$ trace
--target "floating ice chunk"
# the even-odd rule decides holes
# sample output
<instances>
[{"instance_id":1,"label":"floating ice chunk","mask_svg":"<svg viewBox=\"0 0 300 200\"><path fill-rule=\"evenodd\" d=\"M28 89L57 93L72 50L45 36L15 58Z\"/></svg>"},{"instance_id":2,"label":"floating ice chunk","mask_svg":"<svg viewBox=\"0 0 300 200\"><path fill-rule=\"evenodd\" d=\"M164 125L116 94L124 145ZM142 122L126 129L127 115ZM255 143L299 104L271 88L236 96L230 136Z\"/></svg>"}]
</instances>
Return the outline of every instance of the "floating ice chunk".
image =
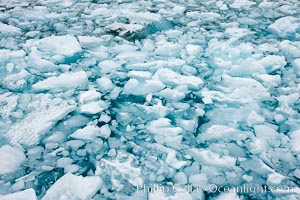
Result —
<instances>
[{"instance_id":1,"label":"floating ice chunk","mask_svg":"<svg viewBox=\"0 0 300 200\"><path fill-rule=\"evenodd\" d=\"M21 33L21 29L18 28L12 25L10 25L4 24L0 22L0 35L7 36L11 36L20 35Z\"/></svg>"},{"instance_id":2,"label":"floating ice chunk","mask_svg":"<svg viewBox=\"0 0 300 200\"><path fill-rule=\"evenodd\" d=\"M292 115L293 115L297 113L292 107L294 103L296 103L300 96L299 93L292 93L288 95L282 95L276 98L279 102L279 106L275 109L278 111L280 111L287 114Z\"/></svg>"},{"instance_id":3,"label":"floating ice chunk","mask_svg":"<svg viewBox=\"0 0 300 200\"><path fill-rule=\"evenodd\" d=\"M115 87L111 80L107 77L102 77L96 80L96 82L98 87L101 92L105 92L113 90L114 86Z\"/></svg>"},{"instance_id":4,"label":"floating ice chunk","mask_svg":"<svg viewBox=\"0 0 300 200\"><path fill-rule=\"evenodd\" d=\"M133 45L127 44L122 44L114 46L111 48L114 53L119 54L131 52L134 52L138 50L138 47Z\"/></svg>"},{"instance_id":5,"label":"floating ice chunk","mask_svg":"<svg viewBox=\"0 0 300 200\"><path fill-rule=\"evenodd\" d=\"M16 108L17 106L19 97L16 95L12 95L12 93L8 92L5 93L0 95L0 116L5 120L9 118L9 117Z\"/></svg>"},{"instance_id":6,"label":"floating ice chunk","mask_svg":"<svg viewBox=\"0 0 300 200\"><path fill-rule=\"evenodd\" d=\"M209 150L205 149L196 149L192 148L190 151L190 155L192 155L194 159L198 161L200 163L205 164L203 165L222 167L227 167L232 168L234 165L235 167L236 160L237 159L229 156L227 156L223 155L223 156Z\"/></svg>"},{"instance_id":7,"label":"floating ice chunk","mask_svg":"<svg viewBox=\"0 0 300 200\"><path fill-rule=\"evenodd\" d=\"M101 175L105 173L110 176L110 179L112 183L114 189L119 190L120 190L125 186L126 182L128 182L134 186L141 186L143 183L143 179L140 177L142 176L141 171L141 167L134 167L133 168L132 163L134 159L134 156L130 154L126 154L122 152L119 152L117 156L114 160L101 159L100 162L97 162L95 175Z\"/></svg>"},{"instance_id":8,"label":"floating ice chunk","mask_svg":"<svg viewBox=\"0 0 300 200\"><path fill-rule=\"evenodd\" d=\"M110 136L111 132L111 130L108 124L104 125L100 128L100 132L99 135L104 138L108 138Z\"/></svg>"},{"instance_id":9,"label":"floating ice chunk","mask_svg":"<svg viewBox=\"0 0 300 200\"><path fill-rule=\"evenodd\" d=\"M88 78L85 72L83 71L80 71L76 72L69 72L58 75L60 76L55 77L51 77L39 82L32 85L32 89L35 91L41 91L52 90L63 91L75 88L84 88L86 87L88 82Z\"/></svg>"},{"instance_id":10,"label":"floating ice chunk","mask_svg":"<svg viewBox=\"0 0 300 200\"><path fill-rule=\"evenodd\" d=\"M224 141L229 142L233 140L234 141L239 141L244 140L250 137L251 137L250 132L241 131L227 126L221 125L213 125L210 127L198 136L198 138L200 142L213 141Z\"/></svg>"},{"instance_id":11,"label":"floating ice chunk","mask_svg":"<svg viewBox=\"0 0 300 200\"><path fill-rule=\"evenodd\" d=\"M166 144L174 146L176 146L180 145L183 136L179 134L183 131L181 127L175 127L171 125L171 123L170 119L164 118L160 118L160 119L152 121L148 124L146 128L150 133L154 134L154 138L158 144Z\"/></svg>"},{"instance_id":12,"label":"floating ice chunk","mask_svg":"<svg viewBox=\"0 0 300 200\"><path fill-rule=\"evenodd\" d=\"M185 98L186 94L185 96L185 93L182 92L175 89L165 88L167 89L165 89L160 92L159 91L159 95L167 99L167 100L174 101L179 101Z\"/></svg>"},{"instance_id":13,"label":"floating ice chunk","mask_svg":"<svg viewBox=\"0 0 300 200\"><path fill-rule=\"evenodd\" d=\"M148 59L149 54L146 52L136 51L130 52L126 51L128 52L124 52L116 56L121 62L129 62L127 63L134 62L142 62L142 63L147 61Z\"/></svg>"},{"instance_id":14,"label":"floating ice chunk","mask_svg":"<svg viewBox=\"0 0 300 200\"><path fill-rule=\"evenodd\" d=\"M195 132L198 125L198 121L197 118L189 120L187 120L180 118L181 119L176 119L177 124L181 127L186 130L194 133Z\"/></svg>"},{"instance_id":15,"label":"floating ice chunk","mask_svg":"<svg viewBox=\"0 0 300 200\"><path fill-rule=\"evenodd\" d=\"M144 63L136 63L127 65L126 68L132 70L152 70L162 68L179 68L186 63L183 60L179 59L171 59L167 61L161 60L157 61L153 61Z\"/></svg>"},{"instance_id":16,"label":"floating ice chunk","mask_svg":"<svg viewBox=\"0 0 300 200\"><path fill-rule=\"evenodd\" d=\"M173 71L169 69L159 69L155 74L157 77L158 75L159 80L163 82L164 84L172 86L184 85L185 84L187 85L189 89L200 89L200 88L203 84L203 82L201 78L194 76L185 76Z\"/></svg>"},{"instance_id":17,"label":"floating ice chunk","mask_svg":"<svg viewBox=\"0 0 300 200\"><path fill-rule=\"evenodd\" d=\"M118 33L120 36L125 37L129 37L129 38L134 36L139 32L141 32L144 27L143 25L137 24L127 24L116 22L113 23L105 27L105 29L107 32Z\"/></svg>"},{"instance_id":18,"label":"floating ice chunk","mask_svg":"<svg viewBox=\"0 0 300 200\"><path fill-rule=\"evenodd\" d=\"M80 168L81 167L75 164L71 164L64 167L64 173L73 173L77 172Z\"/></svg>"},{"instance_id":19,"label":"floating ice chunk","mask_svg":"<svg viewBox=\"0 0 300 200\"><path fill-rule=\"evenodd\" d=\"M272 128L266 125L254 125L254 128L256 136L258 139L263 140L270 144L273 147L279 147L281 143L280 140L280 136L278 132ZM272 140L269 139L272 138Z\"/></svg>"},{"instance_id":20,"label":"floating ice chunk","mask_svg":"<svg viewBox=\"0 0 300 200\"><path fill-rule=\"evenodd\" d=\"M256 124L261 124L266 121L265 120L265 119L259 115L254 111L251 111L251 112L248 117L247 120L247 122L248 126L252 126Z\"/></svg>"},{"instance_id":21,"label":"floating ice chunk","mask_svg":"<svg viewBox=\"0 0 300 200\"><path fill-rule=\"evenodd\" d=\"M191 12L187 12L187 15L186 16L193 19L201 20L203 22L212 22L218 20L221 16L220 14L213 12L199 12L193 11Z\"/></svg>"},{"instance_id":22,"label":"floating ice chunk","mask_svg":"<svg viewBox=\"0 0 300 200\"><path fill-rule=\"evenodd\" d=\"M181 199L188 200L193 200L193 198L189 192L185 191L186 190L180 187L178 188L175 189L175 193L175 194L171 196L168 197L168 199L173 200L177 200ZM177 192L176 190L177 189Z\"/></svg>"},{"instance_id":23,"label":"floating ice chunk","mask_svg":"<svg viewBox=\"0 0 300 200\"><path fill-rule=\"evenodd\" d=\"M292 64L293 66L293 68L297 76L300 76L300 58L293 60Z\"/></svg>"},{"instance_id":24,"label":"floating ice chunk","mask_svg":"<svg viewBox=\"0 0 300 200\"><path fill-rule=\"evenodd\" d=\"M296 32L296 31L300 26L299 19L295 17L291 16L286 16L279 19L278 19L272 24L268 27L269 29L280 37L283 38L290 38L295 36Z\"/></svg>"},{"instance_id":25,"label":"floating ice chunk","mask_svg":"<svg viewBox=\"0 0 300 200\"><path fill-rule=\"evenodd\" d=\"M151 79L152 75L152 73L147 71L129 71L127 75L128 77L142 80L145 79Z\"/></svg>"},{"instance_id":26,"label":"floating ice chunk","mask_svg":"<svg viewBox=\"0 0 300 200\"><path fill-rule=\"evenodd\" d=\"M126 11L126 18L127 16L131 23L142 24L147 24L155 22L159 22L163 19L162 18L159 14L147 12L135 13Z\"/></svg>"},{"instance_id":27,"label":"floating ice chunk","mask_svg":"<svg viewBox=\"0 0 300 200\"><path fill-rule=\"evenodd\" d=\"M148 197L149 199L150 200L170 200L168 199L170 198L166 197L166 193L162 191L164 190L162 189L158 189L153 192L149 193Z\"/></svg>"},{"instance_id":28,"label":"floating ice chunk","mask_svg":"<svg viewBox=\"0 0 300 200\"><path fill-rule=\"evenodd\" d=\"M273 7L273 9L279 6L279 3L277 2L272 2L265 0L261 2L258 7L264 9L272 9Z\"/></svg>"},{"instance_id":29,"label":"floating ice chunk","mask_svg":"<svg viewBox=\"0 0 300 200\"><path fill-rule=\"evenodd\" d=\"M285 60L285 57L283 56L271 55L269 55L258 61L257 62L256 64L258 64L264 67L268 73L269 73L282 68L287 64Z\"/></svg>"},{"instance_id":30,"label":"floating ice chunk","mask_svg":"<svg viewBox=\"0 0 300 200\"><path fill-rule=\"evenodd\" d=\"M58 67L50 61L42 58L41 54L42 53L38 52L37 47L32 47L31 50L31 52L29 56L29 59L28 66L31 67L27 69L33 71L33 69L38 72L50 72L54 71L58 69Z\"/></svg>"},{"instance_id":31,"label":"floating ice chunk","mask_svg":"<svg viewBox=\"0 0 300 200\"><path fill-rule=\"evenodd\" d=\"M159 186L157 187L159 188L155 188L153 192L149 192L148 199L151 200L178 200L182 199L187 200L193 200L192 196L184 188L179 186L180 185L174 185L171 190L169 186L161 186L163 185ZM167 190L174 192L174 194L172 193L171 195ZM201 198L200 200L202 200Z\"/></svg>"},{"instance_id":32,"label":"floating ice chunk","mask_svg":"<svg viewBox=\"0 0 300 200\"><path fill-rule=\"evenodd\" d=\"M5 77L3 81L2 80L2 85L7 88L11 90L18 91L22 90L23 88L24 90L27 85L27 83L26 79L31 75L24 69L23 69L19 72L15 74L11 74Z\"/></svg>"},{"instance_id":33,"label":"floating ice chunk","mask_svg":"<svg viewBox=\"0 0 300 200\"><path fill-rule=\"evenodd\" d=\"M87 49L87 53L91 55L94 58L87 61L103 60L108 59L109 55L108 50L108 48L104 46L98 46L92 49L88 50Z\"/></svg>"},{"instance_id":34,"label":"floating ice chunk","mask_svg":"<svg viewBox=\"0 0 300 200\"><path fill-rule=\"evenodd\" d=\"M80 115L74 115L67 119L63 122L64 128L69 129L81 127L85 125L90 119L87 117Z\"/></svg>"},{"instance_id":35,"label":"floating ice chunk","mask_svg":"<svg viewBox=\"0 0 300 200\"><path fill-rule=\"evenodd\" d=\"M176 39L182 36L183 32L179 30L169 30L165 31L166 36L170 39ZM159 41L157 44L160 43Z\"/></svg>"},{"instance_id":36,"label":"floating ice chunk","mask_svg":"<svg viewBox=\"0 0 300 200\"><path fill-rule=\"evenodd\" d=\"M30 112L20 121L13 124L5 135L12 144L18 144L18 143L26 145L34 145L39 143L41 137L50 129L56 124L56 122L62 119L69 113L75 109L75 105L72 102L60 99L61 98L54 98L49 94L45 94L47 95L42 95L40 100L35 101L31 102L29 106L34 110Z\"/></svg>"},{"instance_id":37,"label":"floating ice chunk","mask_svg":"<svg viewBox=\"0 0 300 200\"><path fill-rule=\"evenodd\" d=\"M70 199L75 200L75 199L86 200L92 199L92 198L95 194L102 186L102 181L100 177L98 176L89 176L85 177L73 175L73 174L68 173L56 181L46 193L42 200L66 199Z\"/></svg>"},{"instance_id":38,"label":"floating ice chunk","mask_svg":"<svg viewBox=\"0 0 300 200\"><path fill-rule=\"evenodd\" d=\"M65 35L63 36L52 36L48 37L38 40L30 40L26 42L26 46L30 47L33 46L38 48L41 53L46 57L44 58L50 59L50 61L56 62L60 62L67 58L74 56L76 54L81 52L82 50L79 43L75 37L70 35Z\"/></svg>"},{"instance_id":39,"label":"floating ice chunk","mask_svg":"<svg viewBox=\"0 0 300 200\"><path fill-rule=\"evenodd\" d=\"M108 108L109 104L107 102L103 101L94 101L96 102L92 102L85 104L81 105L80 107L80 111L81 113L90 114L97 114Z\"/></svg>"},{"instance_id":40,"label":"floating ice chunk","mask_svg":"<svg viewBox=\"0 0 300 200\"><path fill-rule=\"evenodd\" d=\"M284 176L278 173L274 172L275 173L268 174L267 183L269 185L277 185L281 184L284 179L286 179L286 176Z\"/></svg>"},{"instance_id":41,"label":"floating ice chunk","mask_svg":"<svg viewBox=\"0 0 300 200\"><path fill-rule=\"evenodd\" d=\"M6 49L1 49L0 52L0 63L4 63L14 61L17 59L19 59L25 57L26 53L24 50L20 50L14 51Z\"/></svg>"},{"instance_id":42,"label":"floating ice chunk","mask_svg":"<svg viewBox=\"0 0 300 200\"><path fill-rule=\"evenodd\" d=\"M252 138L252 142L249 144L250 152L253 154L259 154L265 152L267 150L267 146L268 146L265 140L258 138L254 138L253 140Z\"/></svg>"},{"instance_id":43,"label":"floating ice chunk","mask_svg":"<svg viewBox=\"0 0 300 200\"><path fill-rule=\"evenodd\" d=\"M208 179L206 175L207 174L194 174L190 176L189 179L189 183L193 185L194 186L198 186L198 187L200 186L204 188L206 185L208 181Z\"/></svg>"},{"instance_id":44,"label":"floating ice chunk","mask_svg":"<svg viewBox=\"0 0 300 200\"><path fill-rule=\"evenodd\" d=\"M87 91L81 93L79 98L79 102L81 103L85 103L93 101L98 100L101 98L101 93L98 92L94 89Z\"/></svg>"},{"instance_id":45,"label":"floating ice chunk","mask_svg":"<svg viewBox=\"0 0 300 200\"><path fill-rule=\"evenodd\" d=\"M149 52L153 52L155 48L155 45L153 41L154 40L146 39L143 41L143 46L142 51Z\"/></svg>"},{"instance_id":46,"label":"floating ice chunk","mask_svg":"<svg viewBox=\"0 0 300 200\"><path fill-rule=\"evenodd\" d=\"M187 178L184 172L179 172L175 174L173 178L174 182L175 183L180 185L184 185L187 184L188 180L187 182Z\"/></svg>"},{"instance_id":47,"label":"floating ice chunk","mask_svg":"<svg viewBox=\"0 0 300 200\"><path fill-rule=\"evenodd\" d=\"M105 7L98 7L92 10L91 11L91 17L95 17L99 16L108 15L110 11L111 10Z\"/></svg>"},{"instance_id":48,"label":"floating ice chunk","mask_svg":"<svg viewBox=\"0 0 300 200\"><path fill-rule=\"evenodd\" d=\"M225 35L230 37L241 38L248 35L256 33L249 30L250 29L242 28L226 28L225 32L224 33Z\"/></svg>"},{"instance_id":49,"label":"floating ice chunk","mask_svg":"<svg viewBox=\"0 0 300 200\"><path fill-rule=\"evenodd\" d=\"M234 4L230 4L230 7L238 9L246 9L252 6L253 5L257 4L256 3L252 1L244 0L236 0L232 3Z\"/></svg>"},{"instance_id":50,"label":"floating ice chunk","mask_svg":"<svg viewBox=\"0 0 300 200\"><path fill-rule=\"evenodd\" d=\"M98 65L99 68L100 66L101 72L102 73L111 73L116 70L121 68L121 65L111 60L103 60L105 61L101 61Z\"/></svg>"},{"instance_id":51,"label":"floating ice chunk","mask_svg":"<svg viewBox=\"0 0 300 200\"><path fill-rule=\"evenodd\" d=\"M226 193L222 193L217 196L214 200L240 200L239 196L234 192L224 192Z\"/></svg>"},{"instance_id":52,"label":"floating ice chunk","mask_svg":"<svg viewBox=\"0 0 300 200\"><path fill-rule=\"evenodd\" d=\"M234 94L232 97L237 97L241 98L243 96L247 97L250 99L265 99L270 97L270 95L265 87L257 81L251 78L247 78L233 77L227 75L223 75L222 77L224 82L224 85L234 89Z\"/></svg>"},{"instance_id":53,"label":"floating ice chunk","mask_svg":"<svg viewBox=\"0 0 300 200\"><path fill-rule=\"evenodd\" d=\"M157 44L157 47L154 52L155 55L160 56L179 57L182 47L181 45L172 43L170 42L161 42Z\"/></svg>"},{"instance_id":54,"label":"floating ice chunk","mask_svg":"<svg viewBox=\"0 0 300 200\"><path fill-rule=\"evenodd\" d=\"M239 64L235 64L231 67L230 74L234 75L235 76L252 75L258 74L262 74L266 73L266 68L265 70L264 66L259 63L258 63L256 58L248 57Z\"/></svg>"},{"instance_id":55,"label":"floating ice chunk","mask_svg":"<svg viewBox=\"0 0 300 200\"><path fill-rule=\"evenodd\" d=\"M195 57L199 56L202 51L202 50L201 46L192 44L187 44L186 47L186 52L187 52L189 56L195 56Z\"/></svg>"},{"instance_id":56,"label":"floating ice chunk","mask_svg":"<svg viewBox=\"0 0 300 200\"><path fill-rule=\"evenodd\" d=\"M300 129L297 130L290 133L291 141L291 145L292 149L295 153L299 153L300 151L300 145L299 147L300 139Z\"/></svg>"},{"instance_id":57,"label":"floating ice chunk","mask_svg":"<svg viewBox=\"0 0 300 200\"><path fill-rule=\"evenodd\" d=\"M98 37L88 36L78 36L78 39L80 43L81 47L86 48L91 48L98 47L103 41L103 39Z\"/></svg>"},{"instance_id":58,"label":"floating ice chunk","mask_svg":"<svg viewBox=\"0 0 300 200\"><path fill-rule=\"evenodd\" d=\"M63 168L73 163L74 162L71 158L67 157L61 157L63 158L59 158L57 161L57 162L56 166L60 168Z\"/></svg>"},{"instance_id":59,"label":"floating ice chunk","mask_svg":"<svg viewBox=\"0 0 300 200\"><path fill-rule=\"evenodd\" d=\"M269 88L272 87L277 86L281 83L281 79L280 75L276 75L262 74L258 74L254 76L257 77L258 80L262 81L264 86Z\"/></svg>"},{"instance_id":60,"label":"floating ice chunk","mask_svg":"<svg viewBox=\"0 0 300 200\"><path fill-rule=\"evenodd\" d=\"M224 41L220 41L216 38L212 39L208 42L208 47L206 50L205 55L208 56L209 60L211 63L213 67L218 68L226 69L230 69L235 65L239 65L241 61L242 62L241 58L242 56L246 57L250 57L251 56L254 49L253 45L250 43L241 43L238 45L234 45L236 41L238 41L242 37L248 35L243 33L243 31L242 30L242 34L237 34L233 37L232 37L228 40ZM244 67L238 71L243 73L243 70L248 70L246 71L252 70L250 66L249 68L249 63L245 62Z\"/></svg>"},{"instance_id":61,"label":"floating ice chunk","mask_svg":"<svg viewBox=\"0 0 300 200\"><path fill-rule=\"evenodd\" d=\"M280 41L279 47L280 49L287 58L296 58L300 57L300 42L298 41L293 41L285 40L281 42Z\"/></svg>"},{"instance_id":62,"label":"floating ice chunk","mask_svg":"<svg viewBox=\"0 0 300 200\"><path fill-rule=\"evenodd\" d=\"M76 130L73 134L70 135L70 137L78 139L87 140L93 141L95 139L99 136L100 136L100 128L97 126L91 125L89 125L81 129Z\"/></svg>"},{"instance_id":63,"label":"floating ice chunk","mask_svg":"<svg viewBox=\"0 0 300 200\"><path fill-rule=\"evenodd\" d=\"M124 88L124 92L128 94L139 95L144 95L162 90L166 86L159 80L150 80L140 81L136 79L132 78L125 84Z\"/></svg>"},{"instance_id":64,"label":"floating ice chunk","mask_svg":"<svg viewBox=\"0 0 300 200\"><path fill-rule=\"evenodd\" d=\"M111 119L112 118L108 115L104 113L102 113L99 119L99 122L103 122L108 123Z\"/></svg>"},{"instance_id":65,"label":"floating ice chunk","mask_svg":"<svg viewBox=\"0 0 300 200\"><path fill-rule=\"evenodd\" d=\"M12 173L19 169L21 165L25 160L26 157L24 153L21 149L7 145L5 145L0 148L0 175ZM0 198L1 200L1 196Z\"/></svg>"},{"instance_id":66,"label":"floating ice chunk","mask_svg":"<svg viewBox=\"0 0 300 200\"><path fill-rule=\"evenodd\" d=\"M0 195L0 200L25 200L23 199L30 200L37 200L36 194L34 190L35 189L29 188L31 189L28 189L21 191L10 194L4 195Z\"/></svg>"}]
</instances>

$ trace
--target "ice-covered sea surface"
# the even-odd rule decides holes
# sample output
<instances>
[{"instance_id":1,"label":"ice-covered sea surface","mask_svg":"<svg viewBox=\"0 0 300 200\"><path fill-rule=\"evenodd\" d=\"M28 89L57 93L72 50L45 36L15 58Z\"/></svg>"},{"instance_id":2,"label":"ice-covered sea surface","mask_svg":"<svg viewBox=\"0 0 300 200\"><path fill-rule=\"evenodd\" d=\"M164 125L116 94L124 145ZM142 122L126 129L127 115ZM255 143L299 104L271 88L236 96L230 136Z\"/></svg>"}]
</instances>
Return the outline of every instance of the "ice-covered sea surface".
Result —
<instances>
[{"instance_id":1,"label":"ice-covered sea surface","mask_svg":"<svg viewBox=\"0 0 300 200\"><path fill-rule=\"evenodd\" d=\"M294 200L300 199L300 84L300 0L157 0L145 1L115 0L0 0L0 200L98 200L102 199L141 200L196 200L217 199L222 200L271 199Z\"/></svg>"}]
</instances>

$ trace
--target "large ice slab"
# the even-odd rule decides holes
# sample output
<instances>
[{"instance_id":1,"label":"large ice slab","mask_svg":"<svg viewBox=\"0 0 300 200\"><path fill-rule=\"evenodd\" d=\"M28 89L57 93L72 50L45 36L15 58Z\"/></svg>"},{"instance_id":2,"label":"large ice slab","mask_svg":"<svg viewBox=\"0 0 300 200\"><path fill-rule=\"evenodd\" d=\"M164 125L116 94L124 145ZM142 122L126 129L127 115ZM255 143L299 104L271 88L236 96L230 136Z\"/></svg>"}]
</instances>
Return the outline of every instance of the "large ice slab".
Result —
<instances>
[{"instance_id":1,"label":"large ice slab","mask_svg":"<svg viewBox=\"0 0 300 200\"><path fill-rule=\"evenodd\" d=\"M5 135L9 141L13 144L34 145L38 144L43 135L47 133L56 123L58 121L62 119L69 113L75 109L75 104L69 101L54 97L49 94L38 95L41 98L30 103L29 107L33 110L27 114L22 120L13 124Z\"/></svg>"},{"instance_id":2,"label":"large ice slab","mask_svg":"<svg viewBox=\"0 0 300 200\"><path fill-rule=\"evenodd\" d=\"M35 189L29 188L31 189L28 189L21 191L5 195L0 195L0 200L25 200L23 199L30 200L37 200L36 194L34 190Z\"/></svg>"},{"instance_id":3,"label":"large ice slab","mask_svg":"<svg viewBox=\"0 0 300 200\"><path fill-rule=\"evenodd\" d=\"M54 77L50 77L42 81L35 83L32 87L33 90L38 92L39 91L55 90L56 91L63 91L75 88L84 88L87 86L88 80L86 73L83 71L79 71L77 72L69 72L58 75L60 76Z\"/></svg>"},{"instance_id":4,"label":"large ice slab","mask_svg":"<svg viewBox=\"0 0 300 200\"><path fill-rule=\"evenodd\" d=\"M40 53L41 52L42 53L44 58L54 62L61 62L65 60L63 59L69 58L82 51L81 47L79 43L75 37L71 35L64 35L62 36L54 36L46 37L42 39L38 40L31 40L27 42L25 46L29 48L33 47L37 47Z\"/></svg>"},{"instance_id":5,"label":"large ice slab","mask_svg":"<svg viewBox=\"0 0 300 200\"><path fill-rule=\"evenodd\" d=\"M299 29L300 25L299 21L300 20L295 17L291 16L286 16L276 20L274 23L269 26L269 29L280 37L283 38L291 38L295 37L297 29Z\"/></svg>"},{"instance_id":6,"label":"large ice slab","mask_svg":"<svg viewBox=\"0 0 300 200\"><path fill-rule=\"evenodd\" d=\"M159 80L150 80L140 81L136 79L132 78L125 84L124 88L124 92L128 94L140 95L144 95L150 93L157 92L165 88L165 85Z\"/></svg>"},{"instance_id":7,"label":"large ice slab","mask_svg":"<svg viewBox=\"0 0 300 200\"><path fill-rule=\"evenodd\" d=\"M0 175L7 174L14 172L18 169L19 169L21 165L25 160L26 157L24 153L21 149L7 145L5 145L0 148Z\"/></svg>"},{"instance_id":8,"label":"large ice slab","mask_svg":"<svg viewBox=\"0 0 300 200\"><path fill-rule=\"evenodd\" d=\"M0 34L4 36L19 35L21 34L21 30L18 28L12 25L10 25L4 24L0 22Z\"/></svg>"},{"instance_id":9,"label":"large ice slab","mask_svg":"<svg viewBox=\"0 0 300 200\"><path fill-rule=\"evenodd\" d=\"M199 89L203 84L203 82L201 78L194 76L185 76L173 71L174 70L168 69L158 69L155 75L158 76L159 80L163 82L164 84L172 86L184 85L184 84L188 86L190 90L191 89Z\"/></svg>"},{"instance_id":10,"label":"large ice slab","mask_svg":"<svg viewBox=\"0 0 300 200\"><path fill-rule=\"evenodd\" d=\"M95 194L101 187L102 185L102 181L100 177L96 176L89 176L85 177L73 175L74 174L67 173L52 185L50 189L48 189L45 195L42 199L43 200L67 199L77 200L75 199L87 200L91 199Z\"/></svg>"}]
</instances>

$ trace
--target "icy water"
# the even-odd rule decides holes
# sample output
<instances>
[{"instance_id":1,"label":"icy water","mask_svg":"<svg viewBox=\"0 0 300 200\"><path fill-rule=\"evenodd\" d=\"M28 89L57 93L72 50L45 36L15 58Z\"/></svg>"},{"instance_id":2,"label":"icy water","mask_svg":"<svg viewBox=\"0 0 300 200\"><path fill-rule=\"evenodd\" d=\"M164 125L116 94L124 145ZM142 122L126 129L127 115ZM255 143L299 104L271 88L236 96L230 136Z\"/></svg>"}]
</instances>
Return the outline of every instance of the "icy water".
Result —
<instances>
[{"instance_id":1,"label":"icy water","mask_svg":"<svg viewBox=\"0 0 300 200\"><path fill-rule=\"evenodd\" d=\"M168 0L138 1L120 0L115 1L95 0L0 0L0 200L90 200L110 199L155 200L196 200L217 199L221 200L272 199L293 200L300 199L300 100L300 2L296 0Z\"/></svg>"}]
</instances>

